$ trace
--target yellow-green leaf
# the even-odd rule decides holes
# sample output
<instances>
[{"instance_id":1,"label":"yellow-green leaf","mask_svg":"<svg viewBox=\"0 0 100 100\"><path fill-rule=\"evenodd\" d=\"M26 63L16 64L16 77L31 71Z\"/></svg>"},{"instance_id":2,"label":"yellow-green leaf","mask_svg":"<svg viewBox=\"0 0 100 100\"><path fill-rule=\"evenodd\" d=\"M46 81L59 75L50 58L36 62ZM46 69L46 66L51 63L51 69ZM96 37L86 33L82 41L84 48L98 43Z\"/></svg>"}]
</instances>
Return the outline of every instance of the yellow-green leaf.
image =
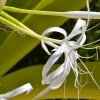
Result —
<instances>
[{"instance_id":1,"label":"yellow-green leaf","mask_svg":"<svg viewBox=\"0 0 100 100\"><path fill-rule=\"evenodd\" d=\"M31 66L17 71L7 75L1 78L0 79L1 86L0 87L0 94L8 92L23 85L27 83L31 83L31 84L33 87L33 91L31 92L27 95L24 93L15 97L9 100L33 100L31 99L35 96L45 88L48 86L46 85L47 86L42 86L41 83L42 78L41 75L42 70L43 66L44 65L38 65L36 66ZM99 99L100 97L100 91L94 83L90 76L88 74L88 78L83 76L82 79L82 83L80 84L83 84L83 80L85 82L86 78L89 83L87 84L81 89L80 94L80 98L87 99ZM72 71L71 69L71 71L67 78L66 79L66 94L67 98L78 98L77 90L78 89L74 87L74 83L75 77ZM93 76L99 85L100 85L100 81L99 76L100 78L99 69L100 62L94 62L88 63L90 62L86 63L85 63L89 70L90 71L92 72L93 70ZM41 97L41 99L59 98L63 98L64 96L64 86L62 85L59 89L55 90L52 90L48 93ZM51 71L60 66L58 65L54 65L52 70ZM80 65L81 68L82 66L82 64L78 64ZM94 68L95 66L95 70Z\"/></svg>"}]
</instances>

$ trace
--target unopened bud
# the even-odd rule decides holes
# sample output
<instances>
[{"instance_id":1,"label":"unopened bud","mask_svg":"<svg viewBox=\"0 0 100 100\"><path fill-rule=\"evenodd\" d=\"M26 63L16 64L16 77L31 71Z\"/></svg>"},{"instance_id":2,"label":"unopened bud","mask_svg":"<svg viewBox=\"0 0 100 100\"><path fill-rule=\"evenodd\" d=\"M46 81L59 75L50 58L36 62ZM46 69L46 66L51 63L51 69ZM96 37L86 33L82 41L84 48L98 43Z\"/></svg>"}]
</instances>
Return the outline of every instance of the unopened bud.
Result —
<instances>
[{"instance_id":1,"label":"unopened bud","mask_svg":"<svg viewBox=\"0 0 100 100\"><path fill-rule=\"evenodd\" d=\"M1 12L6 3L7 0L0 0L0 12Z\"/></svg>"}]
</instances>

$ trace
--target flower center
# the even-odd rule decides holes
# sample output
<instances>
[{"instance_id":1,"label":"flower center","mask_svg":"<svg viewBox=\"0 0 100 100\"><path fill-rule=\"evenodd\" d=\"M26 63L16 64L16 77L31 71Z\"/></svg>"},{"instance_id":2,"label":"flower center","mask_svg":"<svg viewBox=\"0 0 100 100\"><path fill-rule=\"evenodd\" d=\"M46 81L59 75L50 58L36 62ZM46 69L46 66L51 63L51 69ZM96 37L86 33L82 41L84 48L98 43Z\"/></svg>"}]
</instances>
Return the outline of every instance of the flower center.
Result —
<instances>
[{"instance_id":1,"label":"flower center","mask_svg":"<svg viewBox=\"0 0 100 100\"><path fill-rule=\"evenodd\" d=\"M70 49L75 50L79 47L75 41L66 41L65 43Z\"/></svg>"}]
</instances>

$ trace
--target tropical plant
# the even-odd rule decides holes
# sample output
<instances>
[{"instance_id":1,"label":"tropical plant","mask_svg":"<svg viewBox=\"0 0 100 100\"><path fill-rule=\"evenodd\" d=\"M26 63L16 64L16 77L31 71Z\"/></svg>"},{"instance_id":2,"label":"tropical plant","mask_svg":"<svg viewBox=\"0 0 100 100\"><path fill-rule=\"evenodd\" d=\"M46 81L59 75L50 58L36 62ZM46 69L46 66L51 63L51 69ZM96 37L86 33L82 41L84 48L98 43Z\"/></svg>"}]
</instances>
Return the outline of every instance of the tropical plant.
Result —
<instances>
[{"instance_id":1,"label":"tropical plant","mask_svg":"<svg viewBox=\"0 0 100 100\"><path fill-rule=\"evenodd\" d=\"M70 31L74 25L76 20L72 19L68 20L67 13L65 17L62 12L73 11L78 11L85 7L84 9L87 10L85 6L86 6L86 0L41 0L7 0L6 6L2 7L1 6L0 21L1 21L0 28L1 26L0 35L1 39L0 40L0 83L1 85L0 90L0 94L4 94L17 88L24 85L24 84L29 83L32 85L33 89L28 95L25 95L25 93L19 95L9 99L12 100L30 100L34 97L46 87L41 84L41 78L42 80L41 74L43 67L47 60L49 56L48 57L39 45L40 41L42 38L41 36L44 30L50 27L56 26L60 26L64 28L70 33ZM82 79L82 85L85 81L87 83L80 93L80 98L85 99L99 99L100 90L97 87L93 82L93 81L89 76L87 79L87 75L83 75L85 76L79 77L81 81L81 77ZM77 88L75 88L73 84L75 78L72 72L69 75L66 80L66 93L68 98L73 99L78 98L77 92L78 94ZM64 86L62 86L58 89L53 91L53 90L41 97L40 99L49 99L64 98ZM93 75L98 84L100 85L99 76L99 62L86 62L85 64ZM87 32L87 39L86 43L91 42L98 39L98 35L100 34L99 27L99 26L94 29ZM90 0L91 4L90 5L90 10L94 10L93 9L95 5L99 8L100 7L99 2L99 0L92 1ZM80 50L79 53L85 56L87 56L94 53L96 51L91 52L86 50ZM50 72L58 68L59 64L63 62L63 56L53 67ZM91 20L89 27L93 27L98 20L93 20L92 22ZM44 37L44 41L48 44L54 47L55 45L45 41L49 39ZM52 35L51 36L51 37L58 38L62 38L62 36ZM95 61L96 57L91 60L82 60L85 61ZM0 0L0 5L2 1L6 1L6 0ZM78 64L82 67L83 69L82 64ZM99 56L97 60L100 60ZM48 11L46 12L41 12L43 11ZM20 59L24 58L24 60ZM32 52L29 54L27 53ZM92 36L90 35L93 34ZM91 45L94 46L96 45ZM24 56L27 55L26 57Z\"/></svg>"}]
</instances>

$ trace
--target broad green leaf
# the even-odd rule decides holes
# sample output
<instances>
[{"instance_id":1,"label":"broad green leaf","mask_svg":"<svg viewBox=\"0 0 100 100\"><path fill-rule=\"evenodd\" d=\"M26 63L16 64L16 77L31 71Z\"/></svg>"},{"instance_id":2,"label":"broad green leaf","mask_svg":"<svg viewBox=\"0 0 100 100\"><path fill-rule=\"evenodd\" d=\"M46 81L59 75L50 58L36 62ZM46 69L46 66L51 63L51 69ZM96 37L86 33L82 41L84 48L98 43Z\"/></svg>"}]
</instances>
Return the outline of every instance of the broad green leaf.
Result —
<instances>
[{"instance_id":1,"label":"broad green leaf","mask_svg":"<svg viewBox=\"0 0 100 100\"><path fill-rule=\"evenodd\" d=\"M6 33L2 32L0 36L1 37L0 56L0 71L1 69L0 76L4 75L10 68L11 68L22 58L34 48L40 43L40 41L32 37L26 35L25 37L20 36L18 33L10 32L12 33ZM25 2L23 9L24 7L26 8L31 6L32 8L32 4L38 4L34 6L33 9L52 11L64 11L79 10L85 6L86 6L86 0L56 0L52 0L48 2L46 1L48 0L42 0L41 2L37 3L36 2L35 0L30 0L30 2L27 6L27 1L23 0L24 1L19 2L21 0L18 0L16 6L19 5L21 5L17 7L21 7L22 6L22 2ZM68 18L58 17L48 16L44 16L34 15L28 14L25 18L25 15L23 19L23 14L19 15L18 13L16 14L15 15L17 19L18 17L20 21L21 19L23 23L34 31L39 34L43 34L41 33L47 28L53 26L59 26L63 24L64 22L68 20ZM12 15L14 16L13 13ZM26 6L25 4L26 2Z\"/></svg>"},{"instance_id":2,"label":"broad green leaf","mask_svg":"<svg viewBox=\"0 0 100 100\"><path fill-rule=\"evenodd\" d=\"M19 8L23 8L24 9L25 8L25 9L33 9L33 7L35 7L40 2L40 0L33 1L33 0L28 0L28 1L25 1L23 0L21 1L22 4L20 4L20 0L11 0L9 1L9 0L7 0L7 2L6 5L8 5L8 6L19 7ZM5 31L1 29L1 28L4 28L4 29L10 26L5 26L5 27L3 27L3 25L0 24L0 27L2 27L0 28L1 29L0 31L1 34L0 34L0 37L3 37L0 39L0 44L3 44L5 40L6 41L6 39L9 38L11 33L13 34L13 32L10 28L10 31L5 32ZM21 13L18 14L18 13L11 13L11 12L7 12L10 13L10 15L12 15L14 18L17 18L18 20L23 20L27 16L27 14L21 14ZM24 4L22 5L22 4Z\"/></svg>"},{"instance_id":3,"label":"broad green leaf","mask_svg":"<svg viewBox=\"0 0 100 100\"><path fill-rule=\"evenodd\" d=\"M43 66L44 65L38 65L36 66L31 66L17 71L7 75L1 78L0 79L1 86L0 87L0 94L8 92L23 85L27 83L31 83L31 84L33 87L33 91L31 92L27 95L24 93L15 97L9 100L33 100L31 99L35 96L45 88L48 86L46 85L47 86L42 86L41 83L42 78L41 75L42 70ZM94 83L90 76L88 74L88 80L87 77L82 76L82 79L81 84L85 84L84 83L86 80L86 78L89 83L87 84L81 89L80 94L80 98L85 99L99 99L100 97L100 91ZM66 94L67 98L78 98L77 92L77 88L74 87L74 83L75 77L72 71L71 69L71 71L67 78L66 79ZM55 90L52 90L40 98L42 99L59 98L63 98L64 96L64 86L62 85L59 89ZM99 76L100 78L99 72L99 68L100 62L92 62L90 63L85 63L89 70L90 71L92 72L93 71L93 75L98 84L100 85L100 81ZM58 65L54 65L51 71L60 66ZM78 64L80 65L81 68L82 66L82 64ZM95 66L95 70L94 67L94 65ZM92 70L94 69L94 71Z\"/></svg>"}]
</instances>

